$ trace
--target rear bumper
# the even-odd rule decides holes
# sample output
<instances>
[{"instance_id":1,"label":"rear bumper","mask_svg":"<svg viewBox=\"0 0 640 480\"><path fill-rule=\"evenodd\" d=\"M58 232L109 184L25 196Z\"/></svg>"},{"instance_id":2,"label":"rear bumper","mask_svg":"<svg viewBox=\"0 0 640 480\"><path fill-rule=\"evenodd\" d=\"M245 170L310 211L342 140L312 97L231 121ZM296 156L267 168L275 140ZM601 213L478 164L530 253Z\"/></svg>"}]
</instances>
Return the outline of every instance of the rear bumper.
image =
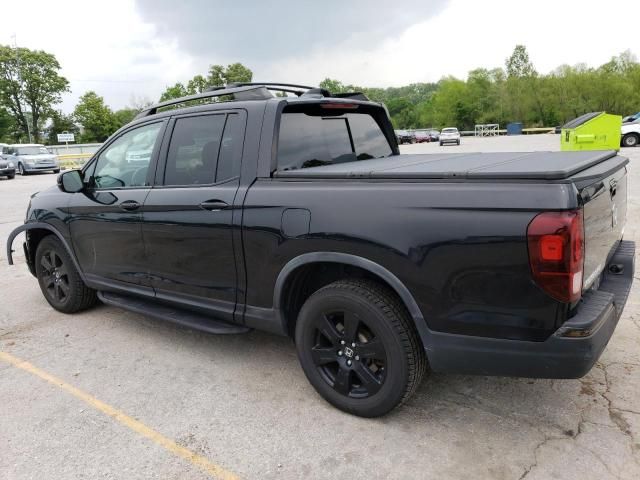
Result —
<instances>
[{"instance_id":1,"label":"rear bumper","mask_svg":"<svg viewBox=\"0 0 640 480\"><path fill-rule=\"evenodd\" d=\"M577 314L565 322L556 332L543 342L535 342L486 338L447 334L433 332L431 346L426 349L430 365L434 371L454 373L526 377L537 378L579 378L588 373L602 353L613 333L624 308L633 282L635 245L632 241L622 241L608 265L619 265L620 272L614 275L607 267L598 291L590 291L584 295Z\"/></svg>"}]
</instances>

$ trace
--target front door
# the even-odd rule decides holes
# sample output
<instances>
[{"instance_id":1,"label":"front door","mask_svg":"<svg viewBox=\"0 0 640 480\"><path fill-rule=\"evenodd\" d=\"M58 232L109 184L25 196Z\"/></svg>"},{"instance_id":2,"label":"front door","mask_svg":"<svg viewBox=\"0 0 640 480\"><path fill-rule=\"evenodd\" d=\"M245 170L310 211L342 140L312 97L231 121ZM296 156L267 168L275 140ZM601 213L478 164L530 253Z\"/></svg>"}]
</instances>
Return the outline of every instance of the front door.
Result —
<instances>
[{"instance_id":1,"label":"front door","mask_svg":"<svg viewBox=\"0 0 640 480\"><path fill-rule=\"evenodd\" d=\"M143 210L143 233L151 283L156 292L157 298L172 301L215 312L221 319L232 320L236 303L237 289L236 263L234 253L233 228L234 201L238 187L246 116L243 111L178 116L172 119L166 131L171 132L170 141L164 145L156 177L156 184L147 197Z\"/></svg>"},{"instance_id":2,"label":"front door","mask_svg":"<svg viewBox=\"0 0 640 480\"><path fill-rule=\"evenodd\" d=\"M74 249L81 267L88 279L95 282L105 280L141 285L148 284L141 228L143 204L149 192L154 173L153 168L159 147L159 139L166 122L158 121L127 130L110 142L87 166L83 171L86 187L83 192L72 194L68 208L70 229Z\"/></svg>"}]
</instances>

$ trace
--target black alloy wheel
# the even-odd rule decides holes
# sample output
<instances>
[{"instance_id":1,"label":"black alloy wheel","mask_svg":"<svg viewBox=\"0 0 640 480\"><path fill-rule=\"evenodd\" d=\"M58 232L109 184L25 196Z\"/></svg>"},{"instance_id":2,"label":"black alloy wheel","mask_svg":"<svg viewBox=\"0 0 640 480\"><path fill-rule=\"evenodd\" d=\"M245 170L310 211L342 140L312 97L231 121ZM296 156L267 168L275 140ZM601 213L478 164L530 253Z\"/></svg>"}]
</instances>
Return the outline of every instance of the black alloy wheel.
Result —
<instances>
[{"instance_id":1,"label":"black alloy wheel","mask_svg":"<svg viewBox=\"0 0 640 480\"><path fill-rule=\"evenodd\" d=\"M54 235L48 235L41 240L37 248L34 259L36 274L42 292L49 304L55 309L64 313L74 313L88 308L94 305L97 300L96 292L85 285L69 254L60 240Z\"/></svg>"},{"instance_id":2,"label":"black alloy wheel","mask_svg":"<svg viewBox=\"0 0 640 480\"><path fill-rule=\"evenodd\" d=\"M373 417L383 415L405 401L417 388L426 369L426 355L411 319L404 306L392 291L373 281L361 279L347 279L331 283L312 294L303 305L297 320L295 335L296 346L301 364L309 381L323 398L341 410L365 417Z\"/></svg>"},{"instance_id":3,"label":"black alloy wheel","mask_svg":"<svg viewBox=\"0 0 640 480\"><path fill-rule=\"evenodd\" d=\"M69 276L67 267L58 253L53 250L46 250L40 258L40 264L42 275L42 283L45 289L45 294L56 303L63 304L67 301L70 293Z\"/></svg>"},{"instance_id":4,"label":"black alloy wheel","mask_svg":"<svg viewBox=\"0 0 640 480\"><path fill-rule=\"evenodd\" d=\"M364 320L359 317L355 312L342 310L324 313L316 319L314 326L314 344L311 348L314 364L323 378L334 390L343 395L354 398L365 398L373 395L379 391L385 380L385 368L387 361L386 351L382 340L373 334Z\"/></svg>"}]
</instances>

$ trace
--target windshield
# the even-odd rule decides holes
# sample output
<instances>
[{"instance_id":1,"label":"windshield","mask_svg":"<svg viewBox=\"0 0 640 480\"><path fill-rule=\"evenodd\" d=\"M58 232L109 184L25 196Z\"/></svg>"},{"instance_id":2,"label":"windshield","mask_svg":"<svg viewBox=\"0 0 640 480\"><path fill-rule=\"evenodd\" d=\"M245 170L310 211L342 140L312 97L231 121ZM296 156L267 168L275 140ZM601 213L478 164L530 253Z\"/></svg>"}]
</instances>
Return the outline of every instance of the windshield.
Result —
<instances>
[{"instance_id":1,"label":"windshield","mask_svg":"<svg viewBox=\"0 0 640 480\"><path fill-rule=\"evenodd\" d=\"M16 150L16 154L19 155L32 155L47 154L49 153L47 149L43 146L31 146L27 147L17 147Z\"/></svg>"}]
</instances>

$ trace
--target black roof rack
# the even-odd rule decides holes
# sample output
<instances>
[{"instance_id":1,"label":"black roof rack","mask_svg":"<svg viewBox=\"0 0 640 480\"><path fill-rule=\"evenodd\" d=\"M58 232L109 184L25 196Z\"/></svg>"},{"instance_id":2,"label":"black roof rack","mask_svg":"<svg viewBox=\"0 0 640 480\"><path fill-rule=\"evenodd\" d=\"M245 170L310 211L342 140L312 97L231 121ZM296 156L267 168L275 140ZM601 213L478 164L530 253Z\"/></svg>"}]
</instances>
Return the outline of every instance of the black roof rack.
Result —
<instances>
[{"instance_id":1,"label":"black roof rack","mask_svg":"<svg viewBox=\"0 0 640 480\"><path fill-rule=\"evenodd\" d=\"M348 98L367 101L368 99L362 92L354 92L333 94L325 89L294 84L267 82L236 82L223 86L213 86L201 93L169 100L155 104L146 109L141 111L135 118L137 119L156 114L159 109L174 105L178 105L194 101L201 100L229 95L233 95L234 99L238 101L247 100L266 100L274 97L269 91L278 91L292 93L298 96L312 96L342 98Z\"/></svg>"},{"instance_id":2,"label":"black roof rack","mask_svg":"<svg viewBox=\"0 0 640 480\"><path fill-rule=\"evenodd\" d=\"M166 107L204 99L229 95L233 95L235 100L256 100L269 99L274 97L266 90L265 86L257 86L222 87L213 87L204 92L188 96L173 99L153 105L142 111L135 117L136 119L156 114L158 109Z\"/></svg>"}]
</instances>

